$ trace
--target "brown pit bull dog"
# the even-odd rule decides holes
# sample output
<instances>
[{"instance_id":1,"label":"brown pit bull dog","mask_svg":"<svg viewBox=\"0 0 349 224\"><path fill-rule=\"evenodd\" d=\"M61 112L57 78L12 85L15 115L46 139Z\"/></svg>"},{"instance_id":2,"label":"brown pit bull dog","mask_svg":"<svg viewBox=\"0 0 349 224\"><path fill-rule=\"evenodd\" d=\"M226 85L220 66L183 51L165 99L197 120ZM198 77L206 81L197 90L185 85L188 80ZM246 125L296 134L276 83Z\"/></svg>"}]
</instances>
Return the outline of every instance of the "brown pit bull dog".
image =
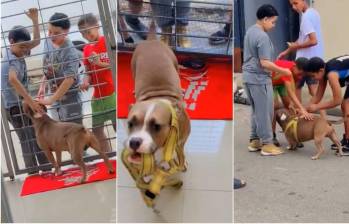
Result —
<instances>
[{"instance_id":1,"label":"brown pit bull dog","mask_svg":"<svg viewBox=\"0 0 349 224\"><path fill-rule=\"evenodd\" d=\"M86 180L86 167L83 158L83 152L85 148L90 147L94 149L103 159L110 173L114 173L115 172L108 158L105 153L100 147L99 141L93 134L93 133L86 129L83 125L70 122L59 122L52 119L46 114L34 113L27 103L23 103L23 110L26 115L31 118L36 135L36 140L39 146L43 151L55 169L55 175L61 175L62 173L60 168L62 151L69 151L73 160L80 168L83 174L79 182L82 183ZM57 161L56 162L52 152L55 152ZM42 105L45 111L47 111L46 107Z\"/></svg>"},{"instance_id":2,"label":"brown pit bull dog","mask_svg":"<svg viewBox=\"0 0 349 224\"><path fill-rule=\"evenodd\" d=\"M314 120L307 120L299 118L294 114L290 113L290 111L286 109L282 108L277 110L275 114L277 122L281 127L290 145L288 148L291 150L297 150L297 143L314 140L317 152L311 159L315 160L320 158L321 154L324 152L323 141L325 137L330 138L333 143L337 145L338 148L337 155L342 156L343 154L342 147L339 141L335 131L331 124L332 122L328 121L324 118L320 116L315 117Z\"/></svg>"},{"instance_id":3,"label":"brown pit bull dog","mask_svg":"<svg viewBox=\"0 0 349 224\"><path fill-rule=\"evenodd\" d=\"M178 141L179 148L184 151L184 145L190 133L190 121L186 111L185 112L184 104L180 82L178 62L175 55L171 49L161 41L157 40L154 33L150 33L147 40L138 44L133 54L131 63L132 73L135 83L135 95L136 101L130 110L128 116L128 137L125 143L126 148L133 152L128 161L136 164L139 163L142 153L154 153L158 150L163 148L166 140L169 134L171 122L171 111L160 100L164 100L171 104L176 111L178 119L179 132ZM183 158L179 161L179 166L183 166L185 162ZM152 24L153 29L156 27Z\"/></svg>"}]
</instances>

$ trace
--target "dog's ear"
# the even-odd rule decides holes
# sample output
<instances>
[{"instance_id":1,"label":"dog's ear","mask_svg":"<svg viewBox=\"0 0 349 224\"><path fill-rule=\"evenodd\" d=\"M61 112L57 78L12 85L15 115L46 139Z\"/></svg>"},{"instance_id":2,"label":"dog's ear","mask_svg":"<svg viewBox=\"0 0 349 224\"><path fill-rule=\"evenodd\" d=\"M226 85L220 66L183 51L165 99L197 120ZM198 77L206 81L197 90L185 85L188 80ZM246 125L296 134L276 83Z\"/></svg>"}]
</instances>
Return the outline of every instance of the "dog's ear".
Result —
<instances>
[{"instance_id":1,"label":"dog's ear","mask_svg":"<svg viewBox=\"0 0 349 224\"><path fill-rule=\"evenodd\" d=\"M47 109L46 105L40 103L39 105L40 105L45 112L46 113L47 113Z\"/></svg>"}]
</instances>

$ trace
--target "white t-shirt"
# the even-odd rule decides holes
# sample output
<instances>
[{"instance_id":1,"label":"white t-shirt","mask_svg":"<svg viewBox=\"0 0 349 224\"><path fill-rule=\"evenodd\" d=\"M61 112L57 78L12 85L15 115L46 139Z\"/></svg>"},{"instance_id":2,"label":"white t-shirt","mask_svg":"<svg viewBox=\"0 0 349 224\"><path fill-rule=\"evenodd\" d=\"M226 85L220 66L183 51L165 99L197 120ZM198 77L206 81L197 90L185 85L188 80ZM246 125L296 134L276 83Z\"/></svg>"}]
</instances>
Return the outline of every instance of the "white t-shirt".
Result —
<instances>
[{"instance_id":1,"label":"white t-shirt","mask_svg":"<svg viewBox=\"0 0 349 224\"><path fill-rule=\"evenodd\" d=\"M318 57L323 58L324 56L324 50L322 34L321 29L320 17L318 12L314 9L312 8L308 8L301 16L301 20L299 37L298 42L300 43L304 43L307 39L308 41L308 35L315 32L316 34L317 41L317 45L310 47L297 50L296 58L303 57L307 58Z\"/></svg>"}]
</instances>

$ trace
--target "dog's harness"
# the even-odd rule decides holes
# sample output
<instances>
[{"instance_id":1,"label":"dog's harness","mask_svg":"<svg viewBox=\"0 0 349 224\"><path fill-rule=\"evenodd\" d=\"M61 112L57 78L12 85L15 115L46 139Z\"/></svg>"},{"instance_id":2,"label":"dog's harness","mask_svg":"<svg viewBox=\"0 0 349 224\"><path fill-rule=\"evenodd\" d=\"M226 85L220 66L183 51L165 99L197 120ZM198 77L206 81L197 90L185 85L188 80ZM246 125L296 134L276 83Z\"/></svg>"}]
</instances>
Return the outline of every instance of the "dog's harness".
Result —
<instances>
[{"instance_id":1,"label":"dog's harness","mask_svg":"<svg viewBox=\"0 0 349 224\"><path fill-rule=\"evenodd\" d=\"M163 187L168 186L181 187L182 182L177 181L175 182L168 179L168 177L178 172L186 170L185 166L183 150L179 148L178 141L178 117L176 111L170 103L159 99L159 102L166 105L171 112L171 125L169 134L166 140L162 155L163 158L158 166L155 161L154 154L141 154L141 164L135 164L128 161L129 156L134 152L128 149L124 149L122 153L122 161L135 181L137 186L141 191L144 201L148 207L154 207L154 203L153 201ZM159 165L165 163L169 164L169 169L165 169ZM146 182L143 177L152 177L150 181ZM175 153L177 157L174 157Z\"/></svg>"},{"instance_id":2,"label":"dog's harness","mask_svg":"<svg viewBox=\"0 0 349 224\"><path fill-rule=\"evenodd\" d=\"M298 118L299 117L296 117L292 119L287 123L285 130L285 134L289 131L291 131L291 133L298 144L299 142L297 134Z\"/></svg>"}]
</instances>

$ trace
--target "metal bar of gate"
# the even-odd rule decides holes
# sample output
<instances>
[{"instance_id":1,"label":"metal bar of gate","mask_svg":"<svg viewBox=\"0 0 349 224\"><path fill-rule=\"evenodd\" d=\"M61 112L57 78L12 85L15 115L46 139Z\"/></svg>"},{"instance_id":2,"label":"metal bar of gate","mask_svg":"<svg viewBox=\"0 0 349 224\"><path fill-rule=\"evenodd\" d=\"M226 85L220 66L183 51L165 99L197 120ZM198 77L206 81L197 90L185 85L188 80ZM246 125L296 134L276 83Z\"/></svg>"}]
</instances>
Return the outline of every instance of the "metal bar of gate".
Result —
<instances>
[{"instance_id":1,"label":"metal bar of gate","mask_svg":"<svg viewBox=\"0 0 349 224\"><path fill-rule=\"evenodd\" d=\"M14 174L17 174L19 170L19 168L16 155L14 148L14 145L12 140L11 133L8 120L7 119L7 114L4 106L4 102L5 101L1 100L1 115L2 113L1 119L4 132L6 137L8 148L7 148L9 151L11 156L14 172ZM1 96L2 98L2 95Z\"/></svg>"},{"instance_id":2,"label":"metal bar of gate","mask_svg":"<svg viewBox=\"0 0 349 224\"><path fill-rule=\"evenodd\" d=\"M3 125L4 122L2 117L1 121L1 135L2 147L5 159L8 172L4 174L2 174L6 177L10 177L11 180L15 179L14 178L14 172L9 153L9 150L6 137L5 136L5 131ZM3 117L4 115L1 116Z\"/></svg>"},{"instance_id":3,"label":"metal bar of gate","mask_svg":"<svg viewBox=\"0 0 349 224\"><path fill-rule=\"evenodd\" d=\"M115 35L116 31L113 25L111 12L110 9L110 5L108 0L99 0L98 2L97 0L101 21L101 23L105 26L102 26L103 28L104 35L107 41L107 50L111 65L115 64L113 65L115 66L111 66L112 71L113 83L116 84L116 40Z\"/></svg>"}]
</instances>

